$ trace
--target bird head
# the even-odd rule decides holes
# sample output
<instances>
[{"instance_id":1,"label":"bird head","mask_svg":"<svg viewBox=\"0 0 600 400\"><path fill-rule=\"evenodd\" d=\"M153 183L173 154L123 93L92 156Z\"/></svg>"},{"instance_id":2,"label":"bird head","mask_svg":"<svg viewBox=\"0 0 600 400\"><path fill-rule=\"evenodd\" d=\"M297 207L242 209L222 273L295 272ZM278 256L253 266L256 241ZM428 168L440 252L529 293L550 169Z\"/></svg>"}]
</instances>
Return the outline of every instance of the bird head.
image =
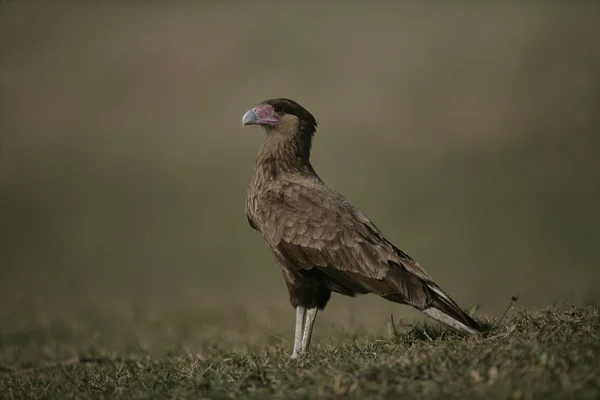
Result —
<instances>
[{"instance_id":1,"label":"bird head","mask_svg":"<svg viewBox=\"0 0 600 400\"><path fill-rule=\"evenodd\" d=\"M293 100L279 98L265 101L249 110L243 115L242 122L243 125L261 125L267 132L276 131L283 133L294 134L298 132L306 133L312 136L316 130L317 122L310 112L309 112Z\"/></svg>"}]
</instances>

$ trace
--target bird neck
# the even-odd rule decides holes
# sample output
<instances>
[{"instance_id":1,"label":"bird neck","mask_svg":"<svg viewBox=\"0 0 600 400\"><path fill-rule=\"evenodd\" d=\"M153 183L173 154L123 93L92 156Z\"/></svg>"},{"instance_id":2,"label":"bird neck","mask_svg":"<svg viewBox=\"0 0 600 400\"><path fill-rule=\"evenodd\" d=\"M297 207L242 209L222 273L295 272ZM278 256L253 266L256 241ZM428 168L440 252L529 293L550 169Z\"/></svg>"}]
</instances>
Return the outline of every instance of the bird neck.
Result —
<instances>
[{"instance_id":1,"label":"bird neck","mask_svg":"<svg viewBox=\"0 0 600 400\"><path fill-rule=\"evenodd\" d=\"M291 173L310 174L315 172L309 162L312 134L307 134L301 131L292 133L273 130L267 133L267 137L261 147L258 157L255 173L260 173L265 178L274 178L283 173Z\"/></svg>"}]
</instances>

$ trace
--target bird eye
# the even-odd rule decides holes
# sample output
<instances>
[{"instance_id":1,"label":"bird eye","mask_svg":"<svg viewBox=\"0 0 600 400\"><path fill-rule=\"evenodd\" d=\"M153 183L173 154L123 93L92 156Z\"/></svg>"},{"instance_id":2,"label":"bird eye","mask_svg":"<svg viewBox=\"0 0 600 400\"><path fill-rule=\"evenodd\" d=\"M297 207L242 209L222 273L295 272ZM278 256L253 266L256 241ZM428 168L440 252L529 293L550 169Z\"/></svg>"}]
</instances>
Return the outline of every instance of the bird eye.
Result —
<instances>
[{"instance_id":1,"label":"bird eye","mask_svg":"<svg viewBox=\"0 0 600 400\"><path fill-rule=\"evenodd\" d=\"M282 113L283 110L282 107L278 106L274 106L276 107L273 107L273 111L278 114Z\"/></svg>"}]
</instances>

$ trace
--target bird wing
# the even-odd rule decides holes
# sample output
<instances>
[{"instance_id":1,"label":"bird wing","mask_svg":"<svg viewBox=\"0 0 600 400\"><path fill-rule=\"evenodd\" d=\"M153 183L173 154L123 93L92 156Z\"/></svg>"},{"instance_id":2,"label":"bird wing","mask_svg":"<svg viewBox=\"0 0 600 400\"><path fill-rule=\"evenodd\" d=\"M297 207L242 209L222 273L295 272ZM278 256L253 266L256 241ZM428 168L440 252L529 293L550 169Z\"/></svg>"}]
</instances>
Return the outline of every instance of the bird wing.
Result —
<instances>
[{"instance_id":1,"label":"bird wing","mask_svg":"<svg viewBox=\"0 0 600 400\"><path fill-rule=\"evenodd\" d=\"M260 208L261 218L260 230L274 249L283 257L286 267L306 269L316 268L329 277L332 287L347 295L371 292L395 302L409 304L423 311L433 318L450 326L464 334L473 335L478 328L478 324L455 303L410 256L394 246L368 218L345 198L327 187L319 180L280 180L274 182L263 195Z\"/></svg>"},{"instance_id":2,"label":"bird wing","mask_svg":"<svg viewBox=\"0 0 600 400\"><path fill-rule=\"evenodd\" d=\"M430 277L412 258L388 241L377 227L359 210L346 199L317 180L282 180L274 182L264 194L261 210L262 216L261 230L270 243L293 260L296 267L306 269L318 267L332 277L340 277L340 272L346 272L358 276L384 281L391 271L401 269L402 275L410 275L412 279L431 281Z\"/></svg>"}]
</instances>

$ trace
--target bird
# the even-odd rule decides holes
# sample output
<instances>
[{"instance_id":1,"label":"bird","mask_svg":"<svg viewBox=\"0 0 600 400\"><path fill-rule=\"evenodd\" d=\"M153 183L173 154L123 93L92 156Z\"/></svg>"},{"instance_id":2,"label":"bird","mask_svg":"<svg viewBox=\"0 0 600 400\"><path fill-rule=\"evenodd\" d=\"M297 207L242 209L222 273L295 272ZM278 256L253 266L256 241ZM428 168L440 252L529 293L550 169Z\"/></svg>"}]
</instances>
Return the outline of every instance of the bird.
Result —
<instances>
[{"instance_id":1,"label":"bird","mask_svg":"<svg viewBox=\"0 0 600 400\"><path fill-rule=\"evenodd\" d=\"M465 312L435 283L431 277L414 259L391 242L367 216L343 196L326 185L310 163L312 141L318 125L314 116L295 101L285 98L276 98L264 101L247 111L242 118L242 125L260 125L266 132L266 137L260 148L246 197L245 212L249 225L261 234L280 268L288 289L291 305L295 308L296 318L292 360L309 351L314 325L318 311L325 308L333 292L349 296L371 293L393 302L411 306L465 336L476 336L481 330L481 325Z\"/></svg>"}]
</instances>

